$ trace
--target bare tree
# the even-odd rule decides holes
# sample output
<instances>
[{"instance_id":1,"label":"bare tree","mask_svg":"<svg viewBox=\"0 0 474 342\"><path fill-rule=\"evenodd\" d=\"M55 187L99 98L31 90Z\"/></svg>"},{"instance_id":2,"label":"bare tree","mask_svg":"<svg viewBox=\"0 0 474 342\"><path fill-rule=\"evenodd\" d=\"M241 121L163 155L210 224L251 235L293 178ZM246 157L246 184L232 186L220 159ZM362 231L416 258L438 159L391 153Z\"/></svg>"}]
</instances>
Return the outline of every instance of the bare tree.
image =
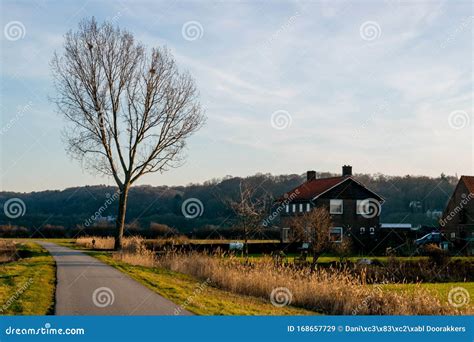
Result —
<instances>
[{"instance_id":1,"label":"bare tree","mask_svg":"<svg viewBox=\"0 0 474 342\"><path fill-rule=\"evenodd\" d=\"M324 253L329 252L334 252L340 255L344 254L350 246L350 243L344 241L335 242L334 237L331 233L332 231L332 222L331 217L327 208L319 207L294 217L291 221L290 226L292 229L292 240L296 242L301 242L308 243L313 257L311 268L313 271L316 266L318 258Z\"/></svg>"},{"instance_id":2,"label":"bare tree","mask_svg":"<svg viewBox=\"0 0 474 342\"><path fill-rule=\"evenodd\" d=\"M64 132L68 154L81 161L84 167L100 174L113 177L120 191L116 230L115 249L121 249L129 188L143 175L155 172L163 172L182 164L186 139L200 128L205 120L194 81L189 74L179 72L173 57L166 48L154 48L148 53L143 45L135 40L131 33L107 23L99 25L94 18L81 21L77 31L69 31L65 36L64 51L55 54L51 63L57 94L53 100L57 105L58 110L69 122Z\"/></svg>"},{"instance_id":3,"label":"bare tree","mask_svg":"<svg viewBox=\"0 0 474 342\"><path fill-rule=\"evenodd\" d=\"M243 232L244 246L244 252L246 257L248 257L248 242L249 238L259 232L262 228L262 222L267 214L267 208L268 198L265 196L256 194L256 188L241 180L239 186L238 200L230 200L230 206L236 214L238 222L237 225Z\"/></svg>"}]
</instances>

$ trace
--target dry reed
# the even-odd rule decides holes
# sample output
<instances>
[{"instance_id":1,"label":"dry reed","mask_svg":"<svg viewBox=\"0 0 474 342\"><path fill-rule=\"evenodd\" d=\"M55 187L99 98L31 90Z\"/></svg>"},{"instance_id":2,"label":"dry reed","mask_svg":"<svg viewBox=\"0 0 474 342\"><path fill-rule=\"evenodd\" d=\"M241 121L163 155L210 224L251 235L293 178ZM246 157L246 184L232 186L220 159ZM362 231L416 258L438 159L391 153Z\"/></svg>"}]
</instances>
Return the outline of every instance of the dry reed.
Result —
<instances>
[{"instance_id":1,"label":"dry reed","mask_svg":"<svg viewBox=\"0 0 474 342\"><path fill-rule=\"evenodd\" d=\"M80 246L88 249L105 250L110 250L114 248L114 241L115 241L113 237L101 237L93 236L91 237L80 237L76 239L76 244Z\"/></svg>"},{"instance_id":2,"label":"dry reed","mask_svg":"<svg viewBox=\"0 0 474 342\"><path fill-rule=\"evenodd\" d=\"M0 263L9 262L15 260L17 257L17 253L16 242L14 241L0 240Z\"/></svg>"},{"instance_id":3,"label":"dry reed","mask_svg":"<svg viewBox=\"0 0 474 342\"><path fill-rule=\"evenodd\" d=\"M297 269L286 266L276 266L270 258L264 261L249 265L244 264L235 258L222 258L197 253L185 254L170 253L158 259L157 265L174 271L188 274L203 279L210 279L215 286L239 294L265 298L270 298L273 290L280 288L289 289L284 295L286 301L291 301L291 305L329 314L386 315L440 315L466 313L458 310L446 303L442 303L435 294L420 286L413 289L400 291L388 291L377 285L365 285L363 279L357 278L344 271L326 270L319 270L313 273L308 269Z\"/></svg>"},{"instance_id":4,"label":"dry reed","mask_svg":"<svg viewBox=\"0 0 474 342\"><path fill-rule=\"evenodd\" d=\"M146 248L146 241L144 238L137 236L125 237L123 240L123 246L122 250L113 254L113 258L133 265L137 265L149 267L153 267L155 264L155 253ZM81 237L76 239L76 244L85 248L99 250L112 250L114 247L114 237L99 237L93 236L91 237Z\"/></svg>"},{"instance_id":5,"label":"dry reed","mask_svg":"<svg viewBox=\"0 0 474 342\"><path fill-rule=\"evenodd\" d=\"M442 301L432 292L421 286L399 291L384 290L380 285L369 285L365 283L364 275L357 277L344 270L322 269L312 272L307 268L297 269L290 266L276 265L271 258L266 258L256 263L244 263L235 257L225 257L200 253L186 253L168 252L157 259L153 251L148 250L144 239L139 237L125 238L123 251L114 254L113 258L133 265L152 267L160 267L190 275L203 280L209 279L214 286L235 293L269 299L275 289L284 288L283 300L294 306L328 314L353 315L429 315L472 314L472 307L457 309ZM111 247L109 239L96 238L96 245ZM89 243L83 239L80 243Z\"/></svg>"}]
</instances>

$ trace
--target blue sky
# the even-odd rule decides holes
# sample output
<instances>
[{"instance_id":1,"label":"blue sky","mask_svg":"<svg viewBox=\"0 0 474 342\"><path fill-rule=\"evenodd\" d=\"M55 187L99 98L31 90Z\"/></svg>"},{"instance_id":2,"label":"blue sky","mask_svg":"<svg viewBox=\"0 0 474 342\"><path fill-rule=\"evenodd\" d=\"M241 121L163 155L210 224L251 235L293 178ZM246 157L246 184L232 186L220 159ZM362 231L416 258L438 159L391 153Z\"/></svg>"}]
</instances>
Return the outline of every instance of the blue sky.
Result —
<instances>
[{"instance_id":1,"label":"blue sky","mask_svg":"<svg viewBox=\"0 0 474 342\"><path fill-rule=\"evenodd\" d=\"M61 138L64 122L47 98L54 96L49 65L53 52L61 49L63 34L77 25L81 18L95 16L99 21L109 20L129 30L148 47L164 45L171 49L180 67L190 71L197 83L208 119L205 127L189 140L186 165L167 173L148 175L141 180L140 184L171 185L199 182L226 175L245 176L260 172L277 174L302 173L308 170L339 172L341 164L352 164L355 172L406 175L473 174L473 127L472 48L473 10L471 1L418 1L409 3L393 0L372 2L350 1L228 1L100 1L1 1L1 83L0 88L1 190L26 191L57 189L86 184L113 184L113 180L90 175L66 155Z\"/></svg>"}]
</instances>

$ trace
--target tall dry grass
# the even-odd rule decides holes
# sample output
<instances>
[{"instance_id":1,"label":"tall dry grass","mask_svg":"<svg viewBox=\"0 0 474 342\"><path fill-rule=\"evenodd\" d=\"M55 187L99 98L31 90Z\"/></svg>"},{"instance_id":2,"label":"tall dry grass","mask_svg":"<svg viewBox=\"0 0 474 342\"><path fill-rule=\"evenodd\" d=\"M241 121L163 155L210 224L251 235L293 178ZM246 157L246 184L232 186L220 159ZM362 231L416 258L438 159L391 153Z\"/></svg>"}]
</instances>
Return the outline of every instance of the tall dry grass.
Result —
<instances>
[{"instance_id":1,"label":"tall dry grass","mask_svg":"<svg viewBox=\"0 0 474 342\"><path fill-rule=\"evenodd\" d=\"M337 271L320 270L313 272L307 269L298 270L285 266L276 266L271 259L250 265L242 264L239 260L231 258L221 258L197 253L187 254L170 253L157 260L157 265L174 271L188 274L203 279L210 279L215 286L239 294L265 298L270 298L272 291L278 288L287 288L292 295L283 292L284 300L291 298L291 305L329 314L349 315L353 314L364 315L436 315L459 314L460 312L446 303L442 303L435 294L421 287L404 291L396 292L383 291L380 286L364 284L363 280L355 277L344 271Z\"/></svg>"},{"instance_id":2,"label":"tall dry grass","mask_svg":"<svg viewBox=\"0 0 474 342\"><path fill-rule=\"evenodd\" d=\"M17 253L16 242L12 241L4 240L0 240L0 263L3 263L13 261L17 258Z\"/></svg>"},{"instance_id":3,"label":"tall dry grass","mask_svg":"<svg viewBox=\"0 0 474 342\"><path fill-rule=\"evenodd\" d=\"M135 236L133 237L125 237L123 240L123 246L122 250L113 254L113 258L133 265L139 265L149 267L154 267L156 259L155 253L146 247L146 241L143 237ZM114 237L99 237L93 236L91 237L81 237L76 239L76 244L85 248L99 250L112 250L114 247Z\"/></svg>"},{"instance_id":4,"label":"tall dry grass","mask_svg":"<svg viewBox=\"0 0 474 342\"><path fill-rule=\"evenodd\" d=\"M102 237L92 236L90 237L80 237L76 239L76 244L79 246L90 249L105 250L110 250L114 248L114 241L115 241L113 237Z\"/></svg>"},{"instance_id":5,"label":"tall dry grass","mask_svg":"<svg viewBox=\"0 0 474 342\"><path fill-rule=\"evenodd\" d=\"M239 294L263 298L269 300L273 291L278 288L287 288L288 292L283 291L276 300L288 301L291 305L329 314L348 315L428 315L473 314L466 309L462 311L440 301L435 294L420 286L408 290L396 291L383 290L380 285L367 285L363 275L359 277L352 275L347 271L322 269L312 272L308 269L297 269L289 266L277 265L270 257L253 264L243 263L237 258L197 253L179 253L171 250L157 258L154 252L147 249L145 239L138 237L124 238L124 249L120 252L114 253L113 258L130 264L151 267L160 267L193 276L203 280L209 279L214 286ZM96 238L96 246L98 243L106 249L113 247L113 238L104 239ZM90 243L83 239L80 243Z\"/></svg>"},{"instance_id":6,"label":"tall dry grass","mask_svg":"<svg viewBox=\"0 0 474 342\"><path fill-rule=\"evenodd\" d=\"M143 237L133 236L135 237L125 238L124 241L123 248L119 253L114 253L113 258L133 265L138 265L148 267L152 267L156 265L156 257L154 252L146 248L146 241Z\"/></svg>"}]
</instances>

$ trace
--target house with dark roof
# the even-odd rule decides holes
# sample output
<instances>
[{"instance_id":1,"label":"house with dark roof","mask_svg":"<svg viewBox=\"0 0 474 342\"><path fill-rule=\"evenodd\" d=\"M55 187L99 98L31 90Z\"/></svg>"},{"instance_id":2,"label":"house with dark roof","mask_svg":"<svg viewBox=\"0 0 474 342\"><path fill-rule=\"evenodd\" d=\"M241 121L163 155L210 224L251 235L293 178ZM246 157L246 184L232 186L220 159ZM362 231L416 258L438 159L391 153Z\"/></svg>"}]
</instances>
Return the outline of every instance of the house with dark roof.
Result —
<instances>
[{"instance_id":1,"label":"house with dark roof","mask_svg":"<svg viewBox=\"0 0 474 342\"><path fill-rule=\"evenodd\" d=\"M378 234L380 227L379 217L384 199L380 196L355 179L352 174L352 167L344 164L341 176L326 178L316 178L316 171L307 171L307 178L304 183L280 197L277 201L277 205L281 208L279 225L281 230L281 241L289 241L291 236L291 219L295 216L311 210L316 207L327 207L331 216L333 225L332 233L336 242L350 236L358 244L367 247L374 244L378 238Z\"/></svg>"},{"instance_id":2,"label":"house with dark roof","mask_svg":"<svg viewBox=\"0 0 474 342\"><path fill-rule=\"evenodd\" d=\"M461 176L459 181L452 195L449 200L440 220L441 229L445 236L453 243L454 249L463 254L474 255L474 176Z\"/></svg>"}]
</instances>

